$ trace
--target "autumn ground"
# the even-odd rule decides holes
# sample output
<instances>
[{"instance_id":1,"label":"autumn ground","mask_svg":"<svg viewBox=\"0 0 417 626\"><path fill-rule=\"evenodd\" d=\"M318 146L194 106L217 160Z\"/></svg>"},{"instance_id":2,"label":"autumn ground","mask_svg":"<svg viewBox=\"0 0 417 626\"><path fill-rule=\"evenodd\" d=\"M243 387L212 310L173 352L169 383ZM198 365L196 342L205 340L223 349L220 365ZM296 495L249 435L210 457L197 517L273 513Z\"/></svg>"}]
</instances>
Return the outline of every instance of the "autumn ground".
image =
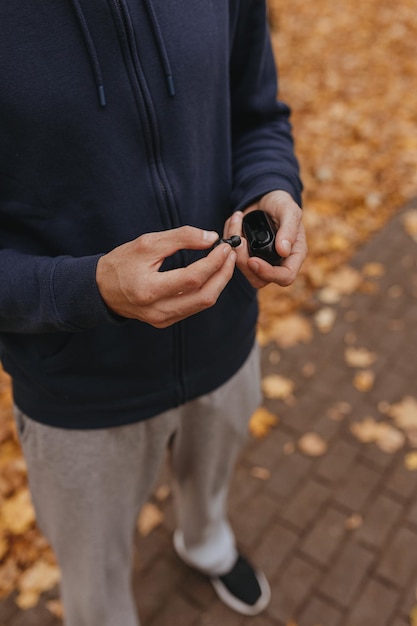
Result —
<instances>
[{"instance_id":1,"label":"autumn ground","mask_svg":"<svg viewBox=\"0 0 417 626\"><path fill-rule=\"evenodd\" d=\"M318 0L314 2L270 0L270 17L273 33L273 42L280 70L281 97L292 106L295 138L305 186L304 210L310 253L299 278L294 286L285 290L269 287L261 292L260 340L265 344L286 337L289 342L308 341L309 326L297 314L317 314L316 322L324 327L332 321L322 311L322 303L337 300L341 282L352 285L356 275L345 266L355 251L387 222L403 203L417 193L417 0L370 0L360 3L355 0ZM22 608L35 605L40 592L53 586L59 575L48 547L34 526L34 517L27 491L25 467L14 432L10 406L10 391L7 379L3 374L0 385L1 416L0 434L0 596L4 597L18 589L18 601ZM371 283L361 281L357 287L366 291ZM307 442L306 454L315 442ZM366 386L370 382L365 379L357 383ZM375 265L369 272L379 272ZM412 221L407 228L416 229Z\"/></svg>"}]
</instances>

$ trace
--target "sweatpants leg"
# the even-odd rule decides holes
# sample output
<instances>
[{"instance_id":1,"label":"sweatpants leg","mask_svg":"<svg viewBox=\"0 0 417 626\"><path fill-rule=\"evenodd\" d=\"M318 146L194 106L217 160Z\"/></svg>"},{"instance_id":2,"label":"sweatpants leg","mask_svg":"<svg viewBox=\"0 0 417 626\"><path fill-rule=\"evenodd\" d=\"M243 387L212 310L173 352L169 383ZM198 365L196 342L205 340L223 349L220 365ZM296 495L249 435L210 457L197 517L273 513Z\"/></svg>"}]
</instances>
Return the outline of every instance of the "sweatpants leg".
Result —
<instances>
[{"instance_id":1,"label":"sweatpants leg","mask_svg":"<svg viewBox=\"0 0 417 626\"><path fill-rule=\"evenodd\" d=\"M172 444L171 455L178 526L174 536L174 544L178 553L189 565L209 574L222 574L230 570L237 557L234 535L227 518L227 499L229 483L238 453L247 437L249 418L261 401L259 352L256 346L246 362L234 377L213 392L188 403L180 411L179 426Z\"/></svg>"},{"instance_id":2,"label":"sweatpants leg","mask_svg":"<svg viewBox=\"0 0 417 626\"><path fill-rule=\"evenodd\" d=\"M165 454L168 440L174 429L175 415L167 413L145 422L110 429L91 431L65 430L42 425L17 412L16 416L24 453L28 466L29 483L39 526L52 545L62 572L61 590L65 613L65 626L138 626L139 622L131 590L132 552L135 524L139 510L149 495Z\"/></svg>"}]
</instances>

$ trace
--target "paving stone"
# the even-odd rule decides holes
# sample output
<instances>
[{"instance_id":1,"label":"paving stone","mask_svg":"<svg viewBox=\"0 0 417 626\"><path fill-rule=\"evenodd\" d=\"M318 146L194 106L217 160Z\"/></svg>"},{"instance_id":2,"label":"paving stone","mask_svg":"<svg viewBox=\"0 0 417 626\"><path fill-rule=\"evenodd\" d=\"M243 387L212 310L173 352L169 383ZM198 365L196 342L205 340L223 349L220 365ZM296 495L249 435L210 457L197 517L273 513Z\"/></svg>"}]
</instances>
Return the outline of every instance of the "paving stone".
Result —
<instances>
[{"instance_id":1,"label":"paving stone","mask_svg":"<svg viewBox=\"0 0 417 626\"><path fill-rule=\"evenodd\" d=\"M336 483L347 476L353 464L358 453L357 449L352 445L342 440L340 440L335 443L327 454L323 458L320 462L316 471L317 475L324 478L330 482Z\"/></svg>"},{"instance_id":2,"label":"paving stone","mask_svg":"<svg viewBox=\"0 0 417 626\"><path fill-rule=\"evenodd\" d=\"M168 603L164 603L161 607L161 611L149 622L149 626L171 626L174 624L179 624L182 626L195 626L199 620L201 613L202 612L178 594L170 598Z\"/></svg>"},{"instance_id":3,"label":"paving stone","mask_svg":"<svg viewBox=\"0 0 417 626\"><path fill-rule=\"evenodd\" d=\"M297 556L294 556L279 579L277 586L274 587L270 606L268 608L268 613L276 619L287 623L293 618L309 594L311 589L318 579L321 573L319 569L306 561Z\"/></svg>"},{"instance_id":4,"label":"paving stone","mask_svg":"<svg viewBox=\"0 0 417 626\"><path fill-rule=\"evenodd\" d=\"M333 599L342 607L348 608L351 605L358 590L362 588L367 575L374 560L373 555L366 549L352 541L345 545L345 546L334 565L328 572L324 580L320 586L320 590L329 598Z\"/></svg>"},{"instance_id":5,"label":"paving stone","mask_svg":"<svg viewBox=\"0 0 417 626\"><path fill-rule=\"evenodd\" d=\"M403 507L396 501L384 494L380 494L364 514L363 524L356 532L357 539L362 540L374 547L381 547L385 542L391 530L400 517L403 512Z\"/></svg>"},{"instance_id":6,"label":"paving stone","mask_svg":"<svg viewBox=\"0 0 417 626\"><path fill-rule=\"evenodd\" d=\"M346 534L346 516L331 506L329 506L307 535L301 545L301 550L307 555L322 565L328 565L336 552L340 546L342 541Z\"/></svg>"},{"instance_id":7,"label":"paving stone","mask_svg":"<svg viewBox=\"0 0 417 626\"><path fill-rule=\"evenodd\" d=\"M281 517L290 522L295 526L301 529L305 529L329 497L329 489L318 482L314 478L308 480L297 492L286 507L282 507Z\"/></svg>"},{"instance_id":8,"label":"paving stone","mask_svg":"<svg viewBox=\"0 0 417 626\"><path fill-rule=\"evenodd\" d=\"M296 545L298 540L298 535L279 523L275 523L270 527L268 532L262 538L259 544L252 553L254 562L264 571L268 578L272 579L279 571L285 561Z\"/></svg>"},{"instance_id":9,"label":"paving stone","mask_svg":"<svg viewBox=\"0 0 417 626\"><path fill-rule=\"evenodd\" d=\"M406 527L401 527L393 538L388 547L376 572L397 587L406 585L413 573L417 573L417 562L416 558L417 552L417 534Z\"/></svg>"},{"instance_id":10,"label":"paving stone","mask_svg":"<svg viewBox=\"0 0 417 626\"><path fill-rule=\"evenodd\" d=\"M272 470L284 456L284 448L287 443L292 441L292 437L280 429L278 429L273 431L269 436L264 439L253 442L245 455L245 460L255 466L260 466Z\"/></svg>"},{"instance_id":11,"label":"paving stone","mask_svg":"<svg viewBox=\"0 0 417 626\"><path fill-rule=\"evenodd\" d=\"M18 608L14 600L15 594L11 594L0 602L0 626L5 626L12 623L13 618L17 614Z\"/></svg>"},{"instance_id":12,"label":"paving stone","mask_svg":"<svg viewBox=\"0 0 417 626\"><path fill-rule=\"evenodd\" d=\"M297 626L339 626L343 615L341 611L337 609L329 603L313 595L305 607L297 618Z\"/></svg>"},{"instance_id":13,"label":"paving stone","mask_svg":"<svg viewBox=\"0 0 417 626\"><path fill-rule=\"evenodd\" d=\"M407 520L409 521L416 526L417 526L417 501L413 503L413 504L408 512L406 516Z\"/></svg>"},{"instance_id":14,"label":"paving stone","mask_svg":"<svg viewBox=\"0 0 417 626\"><path fill-rule=\"evenodd\" d=\"M405 466L402 458L400 458L390 475L386 484L386 489L403 499L408 499L416 492L417 486L417 472L410 472Z\"/></svg>"},{"instance_id":15,"label":"paving stone","mask_svg":"<svg viewBox=\"0 0 417 626\"><path fill-rule=\"evenodd\" d=\"M250 547L259 542L260 538L266 531L268 526L279 511L276 501L266 493L261 491L252 497L250 502L242 505L234 510L231 516L232 524L234 531L239 542L246 547Z\"/></svg>"},{"instance_id":16,"label":"paving stone","mask_svg":"<svg viewBox=\"0 0 417 626\"><path fill-rule=\"evenodd\" d=\"M372 579L368 582L360 596L350 613L345 626L368 626L371 624L378 624L378 626L391 626L393 614L398 600L398 592L383 584L376 580Z\"/></svg>"},{"instance_id":17,"label":"paving stone","mask_svg":"<svg viewBox=\"0 0 417 626\"><path fill-rule=\"evenodd\" d=\"M344 483L338 490L335 496L335 500L341 504L349 508L353 511L360 511L371 495L381 478L379 473L375 470L361 463L357 463L351 470Z\"/></svg>"},{"instance_id":18,"label":"paving stone","mask_svg":"<svg viewBox=\"0 0 417 626\"><path fill-rule=\"evenodd\" d=\"M286 457L274 472L266 487L272 495L285 498L291 496L302 481L306 479L311 471L312 461L308 458L298 453L295 453L290 456Z\"/></svg>"}]
</instances>

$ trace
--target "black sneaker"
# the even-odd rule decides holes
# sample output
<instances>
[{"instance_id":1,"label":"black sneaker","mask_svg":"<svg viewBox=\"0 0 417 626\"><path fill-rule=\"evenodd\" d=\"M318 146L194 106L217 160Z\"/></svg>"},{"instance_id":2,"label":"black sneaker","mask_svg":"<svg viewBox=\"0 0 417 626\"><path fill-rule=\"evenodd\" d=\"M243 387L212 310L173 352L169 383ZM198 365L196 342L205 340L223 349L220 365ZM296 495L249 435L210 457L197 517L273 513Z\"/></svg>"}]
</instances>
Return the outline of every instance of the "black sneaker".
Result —
<instances>
[{"instance_id":1,"label":"black sneaker","mask_svg":"<svg viewBox=\"0 0 417 626\"><path fill-rule=\"evenodd\" d=\"M245 615L255 615L264 610L270 601L271 593L267 579L263 573L255 570L247 560L243 556L239 555L232 569L226 574L211 579L212 584L219 598L229 607L239 613Z\"/></svg>"}]
</instances>

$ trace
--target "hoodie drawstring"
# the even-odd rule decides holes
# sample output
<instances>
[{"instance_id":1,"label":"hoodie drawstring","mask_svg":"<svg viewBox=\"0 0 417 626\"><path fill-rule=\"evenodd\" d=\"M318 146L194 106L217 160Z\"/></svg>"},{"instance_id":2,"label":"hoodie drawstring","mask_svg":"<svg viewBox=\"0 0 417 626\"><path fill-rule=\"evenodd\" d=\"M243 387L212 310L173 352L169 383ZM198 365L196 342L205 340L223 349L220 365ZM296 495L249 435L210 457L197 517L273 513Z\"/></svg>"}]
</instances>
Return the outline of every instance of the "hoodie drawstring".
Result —
<instances>
[{"instance_id":1,"label":"hoodie drawstring","mask_svg":"<svg viewBox=\"0 0 417 626\"><path fill-rule=\"evenodd\" d=\"M147 7L151 22L155 38L157 42L158 48L165 73L168 89L170 96L175 96L175 87L168 55L165 44L157 18L152 0L145 0L146 7Z\"/></svg>"},{"instance_id":2,"label":"hoodie drawstring","mask_svg":"<svg viewBox=\"0 0 417 626\"><path fill-rule=\"evenodd\" d=\"M79 0L70 0L81 30L85 42L94 76L98 94L99 102L102 107L107 106L106 98L101 67L96 48L92 37L83 11ZM175 86L170 63L166 47L153 4L153 0L144 0L148 13L153 32L157 45L167 84L168 92L170 96L175 96Z\"/></svg>"},{"instance_id":3,"label":"hoodie drawstring","mask_svg":"<svg viewBox=\"0 0 417 626\"><path fill-rule=\"evenodd\" d=\"M106 98L100 62L97 53L88 25L81 6L78 0L70 0L79 23L87 49L97 88L99 102L102 107L106 107Z\"/></svg>"}]
</instances>

